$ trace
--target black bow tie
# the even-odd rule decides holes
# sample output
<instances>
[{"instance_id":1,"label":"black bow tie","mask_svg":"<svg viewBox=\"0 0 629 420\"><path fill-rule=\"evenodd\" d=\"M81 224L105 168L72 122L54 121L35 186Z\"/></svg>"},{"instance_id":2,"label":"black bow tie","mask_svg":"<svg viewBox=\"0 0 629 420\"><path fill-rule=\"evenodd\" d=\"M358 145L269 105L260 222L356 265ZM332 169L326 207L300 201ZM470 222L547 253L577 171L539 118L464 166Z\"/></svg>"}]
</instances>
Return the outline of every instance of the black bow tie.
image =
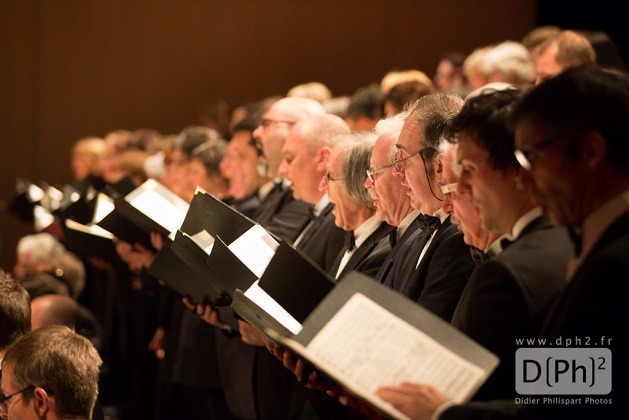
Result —
<instances>
[{"instance_id":1,"label":"black bow tie","mask_svg":"<svg viewBox=\"0 0 629 420\"><path fill-rule=\"evenodd\" d=\"M505 238L504 238L500 240L501 249L504 250L511 245L513 241L509 239Z\"/></svg>"},{"instance_id":2,"label":"black bow tie","mask_svg":"<svg viewBox=\"0 0 629 420\"><path fill-rule=\"evenodd\" d=\"M348 231L345 236L344 244L346 249L346 251L351 252L352 250L356 248L354 232L352 231Z\"/></svg>"},{"instance_id":3,"label":"black bow tie","mask_svg":"<svg viewBox=\"0 0 629 420\"><path fill-rule=\"evenodd\" d=\"M473 246L470 246L470 252L471 256L474 261L476 266L479 266L487 260L490 257L481 250Z\"/></svg>"},{"instance_id":4,"label":"black bow tie","mask_svg":"<svg viewBox=\"0 0 629 420\"><path fill-rule=\"evenodd\" d=\"M582 251L582 239L581 234L576 231L574 227L570 226L569 225L568 230L569 238L573 244L575 252L575 257L579 257Z\"/></svg>"},{"instance_id":5,"label":"black bow tie","mask_svg":"<svg viewBox=\"0 0 629 420\"><path fill-rule=\"evenodd\" d=\"M421 214L416 220L419 227L423 230L429 230L433 231L438 229L441 225L441 221L438 217Z\"/></svg>"}]
</instances>

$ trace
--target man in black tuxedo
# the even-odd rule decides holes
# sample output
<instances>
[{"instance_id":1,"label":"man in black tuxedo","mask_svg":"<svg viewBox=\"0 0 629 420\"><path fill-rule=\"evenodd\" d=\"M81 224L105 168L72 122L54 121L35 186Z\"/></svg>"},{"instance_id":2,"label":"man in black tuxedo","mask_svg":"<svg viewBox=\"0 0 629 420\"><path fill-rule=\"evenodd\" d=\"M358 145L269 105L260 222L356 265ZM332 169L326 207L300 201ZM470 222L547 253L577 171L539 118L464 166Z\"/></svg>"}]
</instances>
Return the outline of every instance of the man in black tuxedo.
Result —
<instances>
[{"instance_id":1,"label":"man in black tuxedo","mask_svg":"<svg viewBox=\"0 0 629 420\"><path fill-rule=\"evenodd\" d=\"M567 283L546 314L539 336L550 341L563 337L596 339L596 345L610 349L613 356L611 394L591 396L606 399L608 404L585 403L568 405L548 403L532 405L515 405L513 401L495 401L457 406L447 402L447 398L432 387L424 385L406 385L399 389L383 389L381 395L415 419L431 418L438 410L442 419L475 418L624 418L622 399L627 394L627 329L619 320L627 318L627 284L624 280L629 272L629 182L626 140L629 136L629 83L625 76L587 66L568 70L554 78L544 82L521 99L512 114L515 127L518 161L534 181L530 193L551 216L553 223L569 227L576 252L568 264ZM406 402L402 402L399 391L403 391ZM589 396L579 395L582 402Z\"/></svg>"},{"instance_id":2,"label":"man in black tuxedo","mask_svg":"<svg viewBox=\"0 0 629 420\"><path fill-rule=\"evenodd\" d=\"M377 216L396 228L390 235L391 251L376 275L375 280L384 284L392 284L392 274L404 260L407 254L412 251L411 245L413 240L422 232L416 220L420 213L412 208L409 197L406 193L406 188L401 184L401 179L393 174L393 166L391 162L391 157L394 152L396 141L401 131L409 112L404 112L381 120L376 125L375 132L378 137L374 145L370 159L370 164L365 181L365 187L369 192L375 206Z\"/></svg>"},{"instance_id":3,"label":"man in black tuxedo","mask_svg":"<svg viewBox=\"0 0 629 420\"><path fill-rule=\"evenodd\" d=\"M413 207L422 214L417 220L423 232L415 238L406 257L386 280L385 284L417 302L445 320L449 321L465 284L474 267L474 263L460 231L451 222L451 218L440 209L442 198L440 187L444 178L444 173L451 164L442 154L443 132L446 125L461 109L463 102L457 95L445 94L425 95L414 103L396 143L396 153L393 159L393 173L400 178Z\"/></svg>"},{"instance_id":4,"label":"man in black tuxedo","mask_svg":"<svg viewBox=\"0 0 629 420\"><path fill-rule=\"evenodd\" d=\"M291 187L294 197L314 206L311 221L300 233L293 245L302 251L324 270L329 271L343 245L345 232L335 225L335 218L332 211L334 207L326 193L320 189L320 184L325 172L329 157L334 143L339 136L350 132L349 127L341 118L331 114L311 117L296 123L287 138L282 149L283 159L278 172L292 182Z\"/></svg>"},{"instance_id":5,"label":"man in black tuxedo","mask_svg":"<svg viewBox=\"0 0 629 420\"><path fill-rule=\"evenodd\" d=\"M331 269L330 274L338 280L354 269L372 277L376 275L391 249L388 235L395 229L375 215L375 207L364 185L370 157L376 137L374 133L358 132L345 135L333 149L327 167L326 173L321 183L335 205L333 212L336 217L336 225L346 231L346 243Z\"/></svg>"}]
</instances>

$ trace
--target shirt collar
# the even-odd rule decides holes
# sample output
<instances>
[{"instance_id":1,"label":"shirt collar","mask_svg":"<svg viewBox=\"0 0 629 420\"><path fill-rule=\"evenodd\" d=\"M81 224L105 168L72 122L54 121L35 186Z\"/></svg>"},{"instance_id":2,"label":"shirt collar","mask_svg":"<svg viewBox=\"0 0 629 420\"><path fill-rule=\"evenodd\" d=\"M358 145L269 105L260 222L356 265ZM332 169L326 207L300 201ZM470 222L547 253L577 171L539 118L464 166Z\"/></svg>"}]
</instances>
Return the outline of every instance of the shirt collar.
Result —
<instances>
[{"instance_id":1,"label":"shirt collar","mask_svg":"<svg viewBox=\"0 0 629 420\"><path fill-rule=\"evenodd\" d=\"M410 225L417 217L420 213L418 210L412 210L400 223L397 228L396 233L397 239L400 239Z\"/></svg>"},{"instance_id":2,"label":"shirt collar","mask_svg":"<svg viewBox=\"0 0 629 420\"><path fill-rule=\"evenodd\" d=\"M313 215L316 217L320 216L323 211L328 205L330 202L328 194L326 192L315 205L313 209Z\"/></svg>"},{"instance_id":3,"label":"shirt collar","mask_svg":"<svg viewBox=\"0 0 629 420\"><path fill-rule=\"evenodd\" d=\"M360 247L364 242L372 233L376 231L382 222L383 221L374 214L368 219L364 221L361 225L357 227L354 231L355 242L356 248Z\"/></svg>"}]
</instances>

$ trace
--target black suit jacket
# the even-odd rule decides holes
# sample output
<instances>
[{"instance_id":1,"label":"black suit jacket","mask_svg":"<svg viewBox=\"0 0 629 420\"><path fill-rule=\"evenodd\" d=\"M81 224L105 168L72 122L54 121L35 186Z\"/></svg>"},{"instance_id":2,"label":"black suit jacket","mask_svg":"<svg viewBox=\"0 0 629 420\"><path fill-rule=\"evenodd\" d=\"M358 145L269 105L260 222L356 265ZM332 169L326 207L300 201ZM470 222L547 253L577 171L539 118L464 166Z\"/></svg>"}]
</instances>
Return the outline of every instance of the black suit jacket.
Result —
<instances>
[{"instance_id":1,"label":"black suit jacket","mask_svg":"<svg viewBox=\"0 0 629 420\"><path fill-rule=\"evenodd\" d=\"M424 234L418 236L407 255L405 260L394 273L385 284L449 322L467 281L475 267L474 262L470 256L469 247L464 243L462 234L448 217L439 227L422 260L416 269L416 263L422 251L425 241Z\"/></svg>"},{"instance_id":2,"label":"black suit jacket","mask_svg":"<svg viewBox=\"0 0 629 420\"><path fill-rule=\"evenodd\" d=\"M381 222L380 226L357 248L337 278L339 281L351 271L358 271L371 277L375 277L385 260L391 250L388 234L395 228L385 222ZM344 247L339 254L329 273L334 277L347 247Z\"/></svg>"},{"instance_id":3,"label":"black suit jacket","mask_svg":"<svg viewBox=\"0 0 629 420\"><path fill-rule=\"evenodd\" d=\"M499 254L489 259L475 270L467 284L452 319L451 324L500 357L500 365L474 397L476 399L510 398L515 396L514 362L516 349L515 338L535 338L539 333L543 317L553 299L565 284L566 264L572 253L572 247L565 229L552 227L547 216L542 216L529 224L514 242Z\"/></svg>"},{"instance_id":4,"label":"black suit jacket","mask_svg":"<svg viewBox=\"0 0 629 420\"><path fill-rule=\"evenodd\" d=\"M497 401L472 403L447 409L442 415L442 419L496 418L551 419L567 418L592 419L620 419L626 417L626 405L623 403L628 391L627 380L629 373L625 356L628 352L628 329L623 321L629 318L629 307L625 299L629 294L629 286L626 280L629 276L629 214L625 213L601 237L572 278L554 301L544 319L540 337L551 340L580 337L584 341L589 337L597 346L611 348L613 360L612 389L610 395L599 395L592 398L612 399L613 404L601 404L555 405L551 404L515 406L514 402ZM601 337L612 339L601 344Z\"/></svg>"},{"instance_id":5,"label":"black suit jacket","mask_svg":"<svg viewBox=\"0 0 629 420\"><path fill-rule=\"evenodd\" d=\"M297 238L299 234L310 220L310 216L313 206L300 200L295 199L292 192L289 188L280 184L275 187L271 191L260 204L254 218L260 225L270 232L287 241L292 242Z\"/></svg>"},{"instance_id":6,"label":"black suit jacket","mask_svg":"<svg viewBox=\"0 0 629 420\"><path fill-rule=\"evenodd\" d=\"M392 285L394 280L394 273L399 269L399 265L404 263L408 253L412 251L412 244L419 234L421 234L421 230L417 222L417 218L411 222L401 237L398 239L375 277L375 280L386 285ZM392 231L390 235L394 234Z\"/></svg>"},{"instance_id":7,"label":"black suit jacket","mask_svg":"<svg viewBox=\"0 0 629 420\"><path fill-rule=\"evenodd\" d=\"M334 207L334 203L329 203L319 216L315 217L310 225L307 225L306 230L303 237L297 245L296 248L301 250L324 270L328 273L344 245L344 239L346 232L335 225L335 217L332 211Z\"/></svg>"}]
</instances>

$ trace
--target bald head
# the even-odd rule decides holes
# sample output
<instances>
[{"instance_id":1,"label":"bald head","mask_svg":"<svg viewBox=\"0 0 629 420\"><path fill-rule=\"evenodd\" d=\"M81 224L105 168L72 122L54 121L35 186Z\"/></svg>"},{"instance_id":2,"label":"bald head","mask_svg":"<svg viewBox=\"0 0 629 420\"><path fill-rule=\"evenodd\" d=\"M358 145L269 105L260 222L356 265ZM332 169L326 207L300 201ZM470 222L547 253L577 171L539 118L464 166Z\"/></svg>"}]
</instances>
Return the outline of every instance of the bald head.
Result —
<instances>
[{"instance_id":1,"label":"bald head","mask_svg":"<svg viewBox=\"0 0 629 420\"><path fill-rule=\"evenodd\" d=\"M325 171L331 149L340 135L351 133L349 126L343 119L337 116L329 114L325 114L306 118L295 124L287 137L282 149L283 159L279 169L279 174L288 178L292 183L293 192L295 197L315 205L325 193L318 188Z\"/></svg>"},{"instance_id":2,"label":"bald head","mask_svg":"<svg viewBox=\"0 0 629 420\"><path fill-rule=\"evenodd\" d=\"M77 321L79 310L78 304L71 298L67 296L52 294L48 294L36 298L31 301L31 326L33 330L50 325L65 325L74 328Z\"/></svg>"},{"instance_id":3,"label":"bald head","mask_svg":"<svg viewBox=\"0 0 629 420\"><path fill-rule=\"evenodd\" d=\"M263 154L267 162L267 176L271 178L278 176L278 172L279 166L282 160L282 149L284 142L290 131L296 123L309 117L326 114L323 106L315 100L309 98L295 97L286 97L275 102L263 116L262 123L252 134L262 147Z\"/></svg>"}]
</instances>

